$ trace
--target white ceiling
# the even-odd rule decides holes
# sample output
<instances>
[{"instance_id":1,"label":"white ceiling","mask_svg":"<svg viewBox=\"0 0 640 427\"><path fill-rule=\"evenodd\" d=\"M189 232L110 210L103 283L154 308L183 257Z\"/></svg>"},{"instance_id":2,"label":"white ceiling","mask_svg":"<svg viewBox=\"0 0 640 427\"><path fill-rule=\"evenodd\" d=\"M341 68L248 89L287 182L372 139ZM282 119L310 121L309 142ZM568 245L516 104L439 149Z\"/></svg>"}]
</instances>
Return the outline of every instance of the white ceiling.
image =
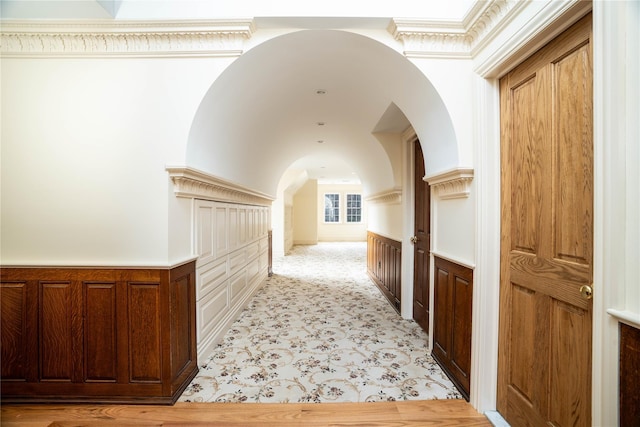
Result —
<instances>
[{"instance_id":1,"label":"white ceiling","mask_svg":"<svg viewBox=\"0 0 640 427\"><path fill-rule=\"evenodd\" d=\"M304 30L290 33L267 41L253 48L234 61L214 83L202 102L191 131L187 161L190 165L203 170L214 170L220 175L273 195L280 178L288 168L306 169L309 177L337 182L361 180L364 194L372 194L399 186L388 150L374 133L379 132L403 132L410 123L423 122L437 102L442 109L442 102L425 76L400 53L374 40L351 32L331 30ZM453 132L450 123L437 120L436 127ZM241 170L232 165L245 165Z\"/></svg>"},{"instance_id":2,"label":"white ceiling","mask_svg":"<svg viewBox=\"0 0 640 427\"><path fill-rule=\"evenodd\" d=\"M318 2L295 0L1 0L0 7L4 18L48 18L71 19L77 18L94 19L108 18L144 20L149 19L205 19L251 17L325 17L408 18L415 17L450 20L461 20L473 4L475 0L399 0L383 1L361 0L325 0Z\"/></svg>"}]
</instances>

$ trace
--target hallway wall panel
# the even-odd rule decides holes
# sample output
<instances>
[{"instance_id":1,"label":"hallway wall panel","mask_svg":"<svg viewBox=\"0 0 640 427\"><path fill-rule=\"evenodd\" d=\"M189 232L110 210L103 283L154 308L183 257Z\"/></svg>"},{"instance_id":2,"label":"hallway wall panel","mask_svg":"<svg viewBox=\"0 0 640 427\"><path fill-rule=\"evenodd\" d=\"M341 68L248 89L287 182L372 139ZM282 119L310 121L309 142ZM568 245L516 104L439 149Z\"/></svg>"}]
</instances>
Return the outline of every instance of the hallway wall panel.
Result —
<instances>
[{"instance_id":1,"label":"hallway wall panel","mask_svg":"<svg viewBox=\"0 0 640 427\"><path fill-rule=\"evenodd\" d=\"M249 299L267 277L268 269L268 247L269 207L200 200L196 200L194 217L195 225L195 246L199 256L196 267L196 282L197 344L199 360L204 360L209 356L213 348L242 310Z\"/></svg>"}]
</instances>

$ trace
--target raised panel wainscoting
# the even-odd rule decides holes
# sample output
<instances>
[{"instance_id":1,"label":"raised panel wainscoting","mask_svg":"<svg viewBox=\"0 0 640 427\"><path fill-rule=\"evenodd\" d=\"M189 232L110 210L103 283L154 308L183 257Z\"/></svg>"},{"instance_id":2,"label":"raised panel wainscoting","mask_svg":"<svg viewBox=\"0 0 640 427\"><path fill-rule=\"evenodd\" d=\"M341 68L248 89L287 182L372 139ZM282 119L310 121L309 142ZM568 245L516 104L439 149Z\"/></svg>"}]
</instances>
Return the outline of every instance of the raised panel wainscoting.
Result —
<instances>
[{"instance_id":1,"label":"raised panel wainscoting","mask_svg":"<svg viewBox=\"0 0 640 427\"><path fill-rule=\"evenodd\" d=\"M199 359L205 360L250 299L267 277L269 270L269 238L270 208L266 206L249 205L202 200L195 200L195 211L196 248L198 255L196 270L197 349Z\"/></svg>"},{"instance_id":2,"label":"raised panel wainscoting","mask_svg":"<svg viewBox=\"0 0 640 427\"><path fill-rule=\"evenodd\" d=\"M473 287L473 272L470 268L435 256L434 261L434 319L433 356L466 399L469 400L470 384L471 352L472 303Z\"/></svg>"},{"instance_id":3,"label":"raised panel wainscoting","mask_svg":"<svg viewBox=\"0 0 640 427\"><path fill-rule=\"evenodd\" d=\"M0 271L2 402L41 401L104 402L173 404L197 372L195 313L195 260L172 268L36 268L8 267Z\"/></svg>"},{"instance_id":4,"label":"raised panel wainscoting","mask_svg":"<svg viewBox=\"0 0 640 427\"><path fill-rule=\"evenodd\" d=\"M367 231L367 270L370 277L389 301L392 306L400 313L401 307L401 242Z\"/></svg>"}]
</instances>

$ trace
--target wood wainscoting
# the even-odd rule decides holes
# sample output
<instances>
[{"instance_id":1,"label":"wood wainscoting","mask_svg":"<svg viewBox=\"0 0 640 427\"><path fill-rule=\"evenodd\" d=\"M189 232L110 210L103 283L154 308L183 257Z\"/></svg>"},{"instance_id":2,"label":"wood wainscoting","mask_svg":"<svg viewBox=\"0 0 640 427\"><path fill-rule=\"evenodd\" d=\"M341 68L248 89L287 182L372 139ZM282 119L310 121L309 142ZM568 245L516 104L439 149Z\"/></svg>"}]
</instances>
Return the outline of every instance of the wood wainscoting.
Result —
<instances>
[{"instance_id":1,"label":"wood wainscoting","mask_svg":"<svg viewBox=\"0 0 640 427\"><path fill-rule=\"evenodd\" d=\"M392 306L400 313L401 307L401 242L367 231L367 270L370 277L389 301Z\"/></svg>"},{"instance_id":2,"label":"wood wainscoting","mask_svg":"<svg viewBox=\"0 0 640 427\"><path fill-rule=\"evenodd\" d=\"M3 402L47 402L51 401L173 404L198 371L196 350L195 299L195 260L172 268L3 268L0 273L1 323L1 396Z\"/></svg>"},{"instance_id":3,"label":"wood wainscoting","mask_svg":"<svg viewBox=\"0 0 640 427\"><path fill-rule=\"evenodd\" d=\"M434 319L433 356L466 399L469 400L470 384L472 310L473 280L473 271L469 268L435 256L434 265Z\"/></svg>"}]
</instances>

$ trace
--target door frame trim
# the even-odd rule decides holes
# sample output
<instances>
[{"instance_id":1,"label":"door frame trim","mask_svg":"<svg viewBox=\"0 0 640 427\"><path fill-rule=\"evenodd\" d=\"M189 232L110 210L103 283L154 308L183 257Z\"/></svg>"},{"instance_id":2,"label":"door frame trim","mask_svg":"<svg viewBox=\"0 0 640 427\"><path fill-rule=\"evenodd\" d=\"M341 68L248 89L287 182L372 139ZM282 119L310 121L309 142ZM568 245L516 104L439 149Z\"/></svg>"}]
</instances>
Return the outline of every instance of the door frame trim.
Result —
<instances>
[{"instance_id":1,"label":"door frame trim","mask_svg":"<svg viewBox=\"0 0 640 427\"><path fill-rule=\"evenodd\" d=\"M639 30L632 17L637 15L637 4L612 2L574 2L574 8L536 18L541 37L547 35L551 38L558 32L557 23L561 20L567 28L584 14L586 6L593 10L594 123L594 284L592 384L592 422L596 425L616 425L618 418L618 322L606 313L606 309L629 306L629 297L638 294L631 277L640 267L628 265L638 246L626 241L627 228L618 219L638 214L638 185L635 172L625 169L625 154L637 143L634 138L639 133L640 125L635 119L639 109L637 99L634 103L629 100L640 92L639 82L631 77L640 67L638 58L630 55L634 46L623 48L631 40L638 40ZM495 394L497 383L497 316L492 317L491 311L498 312L499 274L492 259L499 258L499 211L499 131L499 91L497 79L518 63L517 58L497 58L491 68L486 67L475 80L476 93L474 119L477 138L475 152L478 192L476 257L478 266L475 277L478 293L474 294L474 321L472 357L472 379L471 402L478 411L483 412L495 409ZM515 35L509 41L515 46L526 46L527 37ZM626 122L626 130L619 129L614 116ZM626 63L628 69L612 69ZM616 253L606 252L605 248L614 248ZM626 87L619 77L626 78Z\"/></svg>"},{"instance_id":2,"label":"door frame trim","mask_svg":"<svg viewBox=\"0 0 640 427\"><path fill-rule=\"evenodd\" d=\"M500 274L501 187L500 166L500 103L498 79L575 22L591 10L591 1L560 1L532 2L506 23L500 37L496 39L474 57L476 75L474 79L474 132L476 136L474 157L476 166L475 183L478 193L476 204L476 262L473 311L471 383L470 403L481 413L495 410L497 405L498 353ZM593 389L597 389L599 383L594 376ZM594 367L601 359L593 357ZM600 410L595 403L592 410ZM593 413L594 422L598 419ZM505 52L512 52L508 57Z\"/></svg>"}]
</instances>

